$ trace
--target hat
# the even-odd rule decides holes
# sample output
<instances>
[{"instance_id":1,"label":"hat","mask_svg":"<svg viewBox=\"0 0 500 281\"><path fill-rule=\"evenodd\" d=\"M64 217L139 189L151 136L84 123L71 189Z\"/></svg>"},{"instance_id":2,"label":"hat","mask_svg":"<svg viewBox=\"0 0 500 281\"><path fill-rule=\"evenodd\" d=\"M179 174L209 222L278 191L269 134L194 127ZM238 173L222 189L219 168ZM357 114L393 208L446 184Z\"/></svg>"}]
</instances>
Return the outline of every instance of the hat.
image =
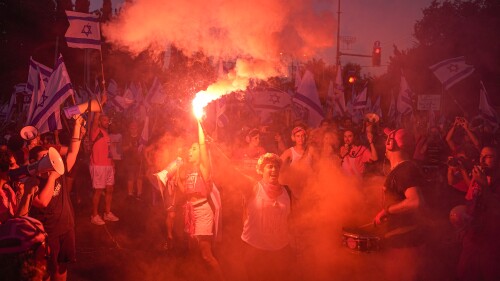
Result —
<instances>
[{"instance_id":1,"label":"hat","mask_svg":"<svg viewBox=\"0 0 500 281\"><path fill-rule=\"evenodd\" d=\"M25 251L37 244L44 242L46 238L46 233L41 222L33 218L22 216L9 219L1 224L0 225L0 254L20 253Z\"/></svg>"},{"instance_id":2,"label":"hat","mask_svg":"<svg viewBox=\"0 0 500 281\"><path fill-rule=\"evenodd\" d=\"M295 127L292 131L292 135L294 135L299 132L302 131L305 133L306 132L304 128L300 126Z\"/></svg>"},{"instance_id":3,"label":"hat","mask_svg":"<svg viewBox=\"0 0 500 281\"><path fill-rule=\"evenodd\" d=\"M386 128L385 127L384 132L387 136L391 136L392 135L395 142L397 146L401 149L405 150L409 149L414 145L414 141L413 137L409 131L405 129L394 129Z\"/></svg>"}]
</instances>

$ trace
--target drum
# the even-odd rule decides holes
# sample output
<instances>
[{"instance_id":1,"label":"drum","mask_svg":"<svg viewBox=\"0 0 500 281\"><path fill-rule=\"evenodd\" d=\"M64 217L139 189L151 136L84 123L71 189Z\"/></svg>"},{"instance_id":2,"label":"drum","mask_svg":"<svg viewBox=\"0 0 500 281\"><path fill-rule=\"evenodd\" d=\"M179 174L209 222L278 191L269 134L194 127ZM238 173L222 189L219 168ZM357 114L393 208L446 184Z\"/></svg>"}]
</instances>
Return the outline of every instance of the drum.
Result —
<instances>
[{"instance_id":1,"label":"drum","mask_svg":"<svg viewBox=\"0 0 500 281\"><path fill-rule=\"evenodd\" d=\"M361 228L349 228L343 227L343 245L349 249L356 252L364 252L368 253L370 252L379 251L381 247L381 239L374 227L366 228L367 227Z\"/></svg>"}]
</instances>

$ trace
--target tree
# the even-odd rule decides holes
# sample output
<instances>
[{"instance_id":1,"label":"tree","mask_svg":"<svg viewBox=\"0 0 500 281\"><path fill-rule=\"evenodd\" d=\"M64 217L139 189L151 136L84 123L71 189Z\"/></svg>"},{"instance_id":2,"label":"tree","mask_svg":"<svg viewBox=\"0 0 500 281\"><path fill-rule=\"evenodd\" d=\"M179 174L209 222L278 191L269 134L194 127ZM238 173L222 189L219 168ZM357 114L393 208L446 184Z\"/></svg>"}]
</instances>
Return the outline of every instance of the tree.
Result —
<instances>
[{"instance_id":1,"label":"tree","mask_svg":"<svg viewBox=\"0 0 500 281\"><path fill-rule=\"evenodd\" d=\"M111 0L103 0L102 13L101 20L102 22L106 22L110 20L112 17L112 5Z\"/></svg>"},{"instance_id":2,"label":"tree","mask_svg":"<svg viewBox=\"0 0 500 281\"><path fill-rule=\"evenodd\" d=\"M89 13L90 3L90 1L88 0L75 0L75 11L85 13Z\"/></svg>"},{"instance_id":3,"label":"tree","mask_svg":"<svg viewBox=\"0 0 500 281\"><path fill-rule=\"evenodd\" d=\"M53 46L55 42L51 28L54 22L54 16L55 6L54 2L50 0L28 1L11 1L5 0L0 2L1 9L0 10L0 53L3 54L0 58L1 69L0 74L1 79L0 84L0 95L3 102L9 99L14 85L22 82L26 82L28 65L30 56L47 56L47 60L39 60L44 63L52 67L54 55Z\"/></svg>"},{"instance_id":4,"label":"tree","mask_svg":"<svg viewBox=\"0 0 500 281\"><path fill-rule=\"evenodd\" d=\"M496 62L500 61L500 39L497 35L500 25L500 2L495 0L479 0L463 1L458 0L454 1L433 1L428 7L423 10L423 18L417 21L414 27L415 47L405 50L400 50L395 46L386 75L376 78L374 90L385 96L398 92L399 77L404 74L413 91L418 94L438 94L445 93L442 97L443 110L451 114L458 114L462 107L467 112L473 114L477 111L479 85L478 81L482 80L485 84L489 93L494 93L500 91L500 83L496 81L500 74L500 65ZM469 64L474 65L476 70L473 76L461 82L448 91L443 91L440 83L429 70L430 66L442 60L465 55ZM500 104L500 96L489 94L494 104Z\"/></svg>"}]
</instances>

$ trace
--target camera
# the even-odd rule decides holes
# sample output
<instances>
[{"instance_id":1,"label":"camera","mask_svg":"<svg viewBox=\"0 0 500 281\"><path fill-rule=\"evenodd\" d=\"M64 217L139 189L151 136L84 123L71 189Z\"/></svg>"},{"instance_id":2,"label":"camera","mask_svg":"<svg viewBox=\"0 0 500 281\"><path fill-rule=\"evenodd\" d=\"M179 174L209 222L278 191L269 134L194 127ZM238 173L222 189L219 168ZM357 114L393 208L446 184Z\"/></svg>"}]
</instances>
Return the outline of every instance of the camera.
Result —
<instances>
[{"instance_id":1,"label":"camera","mask_svg":"<svg viewBox=\"0 0 500 281\"><path fill-rule=\"evenodd\" d=\"M467 171L471 171L476 161L473 160L475 159L469 159L465 157L461 156L455 157L453 157L449 156L446 164L451 167L460 167L466 170Z\"/></svg>"},{"instance_id":2,"label":"camera","mask_svg":"<svg viewBox=\"0 0 500 281\"><path fill-rule=\"evenodd\" d=\"M463 117L456 117L455 120L456 120L455 122L457 126L464 126L466 123L466 119Z\"/></svg>"}]
</instances>

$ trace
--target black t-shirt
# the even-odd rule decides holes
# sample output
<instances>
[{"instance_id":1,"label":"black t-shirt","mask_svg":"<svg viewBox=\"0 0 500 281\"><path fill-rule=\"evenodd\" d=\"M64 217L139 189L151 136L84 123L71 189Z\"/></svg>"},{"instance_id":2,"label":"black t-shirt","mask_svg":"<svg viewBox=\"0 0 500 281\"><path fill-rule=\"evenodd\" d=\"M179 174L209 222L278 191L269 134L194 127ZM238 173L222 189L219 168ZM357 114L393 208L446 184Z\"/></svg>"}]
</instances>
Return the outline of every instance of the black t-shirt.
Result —
<instances>
[{"instance_id":1,"label":"black t-shirt","mask_svg":"<svg viewBox=\"0 0 500 281\"><path fill-rule=\"evenodd\" d=\"M125 134L123 137L122 144L124 146L128 146L128 149L124 151L124 163L131 165L134 165L139 163L141 157L138 148L140 144L140 135L134 136L130 136L129 134Z\"/></svg>"},{"instance_id":2,"label":"black t-shirt","mask_svg":"<svg viewBox=\"0 0 500 281\"><path fill-rule=\"evenodd\" d=\"M47 207L43 208L38 208L34 206L30 212L30 216L35 218L42 222L46 231L49 236L55 236L63 234L74 228L74 217L72 204L67 189L62 186L60 178L56 180L54 188L54 193ZM40 190L45 186L47 179L41 178L39 186Z\"/></svg>"},{"instance_id":3,"label":"black t-shirt","mask_svg":"<svg viewBox=\"0 0 500 281\"><path fill-rule=\"evenodd\" d=\"M388 175L384 184L385 204L388 205L394 204L400 202L406 198L405 193L408 188L415 187L424 188L423 176L418 166L413 161L405 161L396 166ZM419 212L416 212L408 212L401 214L391 214L387 224L387 229L388 233L397 233L401 232L401 234L391 235L387 242L394 247L405 247L419 244L421 241L421 218Z\"/></svg>"},{"instance_id":4,"label":"black t-shirt","mask_svg":"<svg viewBox=\"0 0 500 281\"><path fill-rule=\"evenodd\" d=\"M446 157L447 155L447 151L445 145L442 141L438 141L440 142L431 142L429 143L425 154L425 158L424 162L426 165L433 166L438 166L445 162Z\"/></svg>"}]
</instances>

